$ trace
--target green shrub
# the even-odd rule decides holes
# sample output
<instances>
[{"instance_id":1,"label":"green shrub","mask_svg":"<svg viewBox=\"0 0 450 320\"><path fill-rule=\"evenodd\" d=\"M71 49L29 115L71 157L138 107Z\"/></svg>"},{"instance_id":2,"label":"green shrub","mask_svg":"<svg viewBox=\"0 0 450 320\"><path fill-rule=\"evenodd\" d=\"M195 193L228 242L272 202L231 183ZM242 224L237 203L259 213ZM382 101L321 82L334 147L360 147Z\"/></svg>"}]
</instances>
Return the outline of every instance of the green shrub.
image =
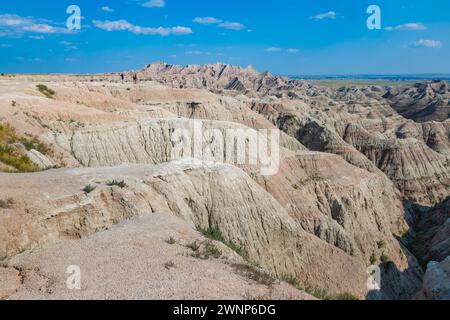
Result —
<instances>
[{"instance_id":1,"label":"green shrub","mask_svg":"<svg viewBox=\"0 0 450 320\"><path fill-rule=\"evenodd\" d=\"M245 264L233 264L232 266L237 274L243 276L256 282L259 284L267 286L271 286L275 283L275 279L269 274L259 270L259 269L253 266Z\"/></svg>"},{"instance_id":2,"label":"green shrub","mask_svg":"<svg viewBox=\"0 0 450 320\"><path fill-rule=\"evenodd\" d=\"M39 141L36 137L29 138L25 137L23 137L18 140L25 146L25 147L28 151L33 150L35 150L39 152L44 155L50 154L51 150L44 144Z\"/></svg>"},{"instance_id":3,"label":"green shrub","mask_svg":"<svg viewBox=\"0 0 450 320\"><path fill-rule=\"evenodd\" d=\"M331 300L349 300L347 301L356 300L360 300L359 298L351 293L347 292L346 292L333 296L333 299Z\"/></svg>"},{"instance_id":4,"label":"green shrub","mask_svg":"<svg viewBox=\"0 0 450 320\"><path fill-rule=\"evenodd\" d=\"M171 237L167 240L166 239L166 243L170 244L171 245L177 244L176 243L176 242L175 238Z\"/></svg>"},{"instance_id":5,"label":"green shrub","mask_svg":"<svg viewBox=\"0 0 450 320\"><path fill-rule=\"evenodd\" d=\"M204 236L209 239L221 242L234 251L239 255L242 256L244 255L243 251L242 246L238 246L238 245L231 241L227 241L224 237L219 228L216 227L208 228L197 227L197 230Z\"/></svg>"},{"instance_id":6,"label":"green shrub","mask_svg":"<svg viewBox=\"0 0 450 320\"><path fill-rule=\"evenodd\" d=\"M371 265L375 265L377 263L377 259L375 255L376 254L372 254L370 258L370 263Z\"/></svg>"},{"instance_id":7,"label":"green shrub","mask_svg":"<svg viewBox=\"0 0 450 320\"><path fill-rule=\"evenodd\" d=\"M107 183L108 186L117 186L121 188L125 188L127 187L126 183L122 180L123 181L112 180Z\"/></svg>"},{"instance_id":8,"label":"green shrub","mask_svg":"<svg viewBox=\"0 0 450 320\"><path fill-rule=\"evenodd\" d=\"M283 274L280 279L280 280L285 282L297 288L301 287L300 286L298 279L295 276L287 274Z\"/></svg>"},{"instance_id":9,"label":"green shrub","mask_svg":"<svg viewBox=\"0 0 450 320\"><path fill-rule=\"evenodd\" d=\"M386 241L380 240L382 241L378 241L377 244L378 248L381 249L385 248L386 243L384 242Z\"/></svg>"},{"instance_id":10,"label":"green shrub","mask_svg":"<svg viewBox=\"0 0 450 320\"><path fill-rule=\"evenodd\" d=\"M89 184L90 185L85 186L83 189L83 191L87 194L88 194L94 191L95 190L95 186L94 188L93 186Z\"/></svg>"},{"instance_id":11,"label":"green shrub","mask_svg":"<svg viewBox=\"0 0 450 320\"><path fill-rule=\"evenodd\" d=\"M215 246L211 241L207 241L204 245L204 248L203 252L205 257L207 258L212 257L216 259L219 259L222 255L222 251Z\"/></svg>"},{"instance_id":12,"label":"green shrub","mask_svg":"<svg viewBox=\"0 0 450 320\"><path fill-rule=\"evenodd\" d=\"M203 246L201 251L200 247L196 247L190 248L195 252L192 256L199 259L206 260L211 258L219 259L222 255L222 251L218 248L216 247L212 241L208 240L202 244ZM194 246L197 246L196 242Z\"/></svg>"},{"instance_id":13,"label":"green shrub","mask_svg":"<svg viewBox=\"0 0 450 320\"><path fill-rule=\"evenodd\" d=\"M9 198L5 200L0 199L0 208L7 209L11 209L14 204L15 203L13 199L11 198Z\"/></svg>"},{"instance_id":14,"label":"green shrub","mask_svg":"<svg viewBox=\"0 0 450 320\"><path fill-rule=\"evenodd\" d=\"M36 87L38 91L48 98L51 99L52 99L55 94L55 91L54 91L46 86L47 85L39 84Z\"/></svg>"},{"instance_id":15,"label":"green shrub","mask_svg":"<svg viewBox=\"0 0 450 320\"><path fill-rule=\"evenodd\" d=\"M13 128L8 124L0 124L0 161L16 170L13 172L33 172L38 171L41 169L36 165L13 144L20 143L28 150L34 149L44 154L48 154L51 150L47 148L44 144L40 143L37 138L18 137Z\"/></svg>"}]
</instances>

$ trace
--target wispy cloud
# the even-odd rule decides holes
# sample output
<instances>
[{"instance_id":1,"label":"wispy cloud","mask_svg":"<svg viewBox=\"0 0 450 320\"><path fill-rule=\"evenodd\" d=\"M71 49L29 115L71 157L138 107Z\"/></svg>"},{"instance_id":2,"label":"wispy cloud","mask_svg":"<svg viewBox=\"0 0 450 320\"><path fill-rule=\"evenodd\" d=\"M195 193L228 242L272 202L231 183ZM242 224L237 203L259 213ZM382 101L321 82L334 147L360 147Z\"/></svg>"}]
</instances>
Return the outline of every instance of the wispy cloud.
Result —
<instances>
[{"instance_id":1,"label":"wispy cloud","mask_svg":"<svg viewBox=\"0 0 450 320\"><path fill-rule=\"evenodd\" d=\"M52 25L50 24L51 22L47 20L39 20L32 17L22 17L15 14L0 14L0 33L6 36L19 36L25 33L50 34L66 34L75 33L65 28L56 26L56 24Z\"/></svg>"},{"instance_id":2,"label":"wispy cloud","mask_svg":"<svg viewBox=\"0 0 450 320\"><path fill-rule=\"evenodd\" d=\"M218 24L223 22L222 20L212 17L197 17L192 21L196 23L208 25L213 24Z\"/></svg>"},{"instance_id":3,"label":"wispy cloud","mask_svg":"<svg viewBox=\"0 0 450 320\"><path fill-rule=\"evenodd\" d=\"M218 27L230 30L238 31L246 29L245 25L239 22L234 22L224 21L218 18L212 17L197 17L192 21L199 24L208 25L217 25Z\"/></svg>"},{"instance_id":4,"label":"wispy cloud","mask_svg":"<svg viewBox=\"0 0 450 320\"><path fill-rule=\"evenodd\" d=\"M295 48L291 48L285 49L278 47L270 47L263 50L270 53L284 52L284 51L288 53L297 53L299 50Z\"/></svg>"},{"instance_id":5,"label":"wispy cloud","mask_svg":"<svg viewBox=\"0 0 450 320\"><path fill-rule=\"evenodd\" d=\"M203 52L198 50L188 50L190 51L186 51L185 54L190 55L199 55L203 54Z\"/></svg>"},{"instance_id":6,"label":"wispy cloud","mask_svg":"<svg viewBox=\"0 0 450 320\"><path fill-rule=\"evenodd\" d=\"M175 35L185 35L193 33L192 29L188 27L179 26L173 27L156 27L158 28L150 27L143 27L134 25L125 20L107 21L109 20L104 21L94 20L91 22L98 28L104 30L108 32L117 31L127 31L135 34L142 35L158 35L162 36Z\"/></svg>"},{"instance_id":7,"label":"wispy cloud","mask_svg":"<svg viewBox=\"0 0 450 320\"><path fill-rule=\"evenodd\" d=\"M268 52L273 52L271 53L276 52L281 52L282 50L282 48L276 47L268 47L270 48L266 48L265 51Z\"/></svg>"},{"instance_id":8,"label":"wispy cloud","mask_svg":"<svg viewBox=\"0 0 450 320\"><path fill-rule=\"evenodd\" d=\"M0 44L0 48L9 48L13 46L9 44Z\"/></svg>"},{"instance_id":9,"label":"wispy cloud","mask_svg":"<svg viewBox=\"0 0 450 320\"><path fill-rule=\"evenodd\" d=\"M441 41L435 40L425 39L421 39L410 44L410 47L415 48L429 48L438 49L442 47L443 46Z\"/></svg>"},{"instance_id":10,"label":"wispy cloud","mask_svg":"<svg viewBox=\"0 0 450 320\"><path fill-rule=\"evenodd\" d=\"M108 6L104 6L99 9L106 12L113 12L114 10Z\"/></svg>"},{"instance_id":11,"label":"wispy cloud","mask_svg":"<svg viewBox=\"0 0 450 320\"><path fill-rule=\"evenodd\" d=\"M42 40L46 38L43 36L29 36L30 39L37 40Z\"/></svg>"},{"instance_id":12,"label":"wispy cloud","mask_svg":"<svg viewBox=\"0 0 450 320\"><path fill-rule=\"evenodd\" d=\"M149 0L151 1L147 1L143 3L142 2L142 6L152 8L162 8L166 6L166 4L165 0Z\"/></svg>"},{"instance_id":13,"label":"wispy cloud","mask_svg":"<svg viewBox=\"0 0 450 320\"><path fill-rule=\"evenodd\" d=\"M328 11L328 12L318 14L314 16L310 17L310 19L316 20L331 19L335 19L336 17L336 12L332 11Z\"/></svg>"},{"instance_id":14,"label":"wispy cloud","mask_svg":"<svg viewBox=\"0 0 450 320\"><path fill-rule=\"evenodd\" d=\"M60 41L59 44L65 47L65 51L71 50L75 50L80 49L75 45L73 45L73 43L66 41Z\"/></svg>"},{"instance_id":15,"label":"wispy cloud","mask_svg":"<svg viewBox=\"0 0 450 320\"><path fill-rule=\"evenodd\" d=\"M241 23L237 22L223 22L218 25L218 26L225 29L233 30L237 31L241 30L246 29L246 26Z\"/></svg>"},{"instance_id":16,"label":"wispy cloud","mask_svg":"<svg viewBox=\"0 0 450 320\"><path fill-rule=\"evenodd\" d=\"M385 30L390 31L407 31L422 30L426 30L427 28L426 26L420 23L405 23L407 24L403 24L395 26L390 26L385 28Z\"/></svg>"}]
</instances>

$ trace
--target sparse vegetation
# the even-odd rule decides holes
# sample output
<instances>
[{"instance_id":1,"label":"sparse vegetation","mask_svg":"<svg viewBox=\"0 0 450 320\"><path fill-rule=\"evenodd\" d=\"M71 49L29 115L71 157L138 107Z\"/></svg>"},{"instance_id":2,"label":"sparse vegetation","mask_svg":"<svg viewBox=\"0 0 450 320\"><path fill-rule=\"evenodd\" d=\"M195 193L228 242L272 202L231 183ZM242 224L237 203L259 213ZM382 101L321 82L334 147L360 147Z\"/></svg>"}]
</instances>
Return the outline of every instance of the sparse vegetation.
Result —
<instances>
[{"instance_id":1,"label":"sparse vegetation","mask_svg":"<svg viewBox=\"0 0 450 320\"><path fill-rule=\"evenodd\" d=\"M359 298L354 295L350 293L346 292L340 294L332 295L328 294L325 289L315 288L310 286L302 287L296 276L285 274L280 277L280 280L285 282L295 287L299 290L305 291L307 293L321 300L359 300Z\"/></svg>"},{"instance_id":2,"label":"sparse vegetation","mask_svg":"<svg viewBox=\"0 0 450 320\"><path fill-rule=\"evenodd\" d=\"M172 261L170 261L166 263L165 262L164 267L168 270L169 270L176 267L175 263Z\"/></svg>"},{"instance_id":3,"label":"sparse vegetation","mask_svg":"<svg viewBox=\"0 0 450 320\"><path fill-rule=\"evenodd\" d=\"M213 240L221 242L234 251L239 255L242 256L244 255L243 251L242 246L239 246L233 242L225 239L219 228L216 227L208 228L197 227L197 230L203 235L207 238Z\"/></svg>"},{"instance_id":4,"label":"sparse vegetation","mask_svg":"<svg viewBox=\"0 0 450 320\"><path fill-rule=\"evenodd\" d=\"M346 292L339 294L335 296L334 296L333 300L346 300L350 301L351 300L360 300L359 298L351 293L347 292Z\"/></svg>"},{"instance_id":5,"label":"sparse vegetation","mask_svg":"<svg viewBox=\"0 0 450 320\"><path fill-rule=\"evenodd\" d=\"M378 249L381 249L385 248L386 244L385 241L381 240L382 241L378 241L377 244Z\"/></svg>"},{"instance_id":6,"label":"sparse vegetation","mask_svg":"<svg viewBox=\"0 0 450 320\"><path fill-rule=\"evenodd\" d=\"M95 190L95 187L90 184L86 186L83 189L83 191L87 194L89 194Z\"/></svg>"},{"instance_id":7,"label":"sparse vegetation","mask_svg":"<svg viewBox=\"0 0 450 320\"><path fill-rule=\"evenodd\" d=\"M49 88L45 85L41 84L38 84L36 87L38 91L48 98L51 99L53 99L54 94L55 96L55 91Z\"/></svg>"},{"instance_id":8,"label":"sparse vegetation","mask_svg":"<svg viewBox=\"0 0 450 320\"><path fill-rule=\"evenodd\" d=\"M274 278L269 274L251 265L243 264L233 264L232 266L237 274L245 277L258 283L259 284L271 287L275 282L275 278Z\"/></svg>"},{"instance_id":9,"label":"sparse vegetation","mask_svg":"<svg viewBox=\"0 0 450 320\"><path fill-rule=\"evenodd\" d=\"M307 177L302 179L292 186L293 188L297 190L301 189L302 186L304 186L310 182L318 182L324 180L324 178L318 173L313 173Z\"/></svg>"},{"instance_id":10,"label":"sparse vegetation","mask_svg":"<svg viewBox=\"0 0 450 320\"><path fill-rule=\"evenodd\" d=\"M11 198L9 198L5 200L0 199L0 208L4 209L8 209L12 208L12 207L14 204L15 203L13 199Z\"/></svg>"},{"instance_id":11,"label":"sparse vegetation","mask_svg":"<svg viewBox=\"0 0 450 320\"><path fill-rule=\"evenodd\" d=\"M383 254L380 258L381 262L383 263L387 263L391 261L391 260L387 255Z\"/></svg>"},{"instance_id":12,"label":"sparse vegetation","mask_svg":"<svg viewBox=\"0 0 450 320\"><path fill-rule=\"evenodd\" d=\"M122 180L123 181L112 180L107 183L108 186L117 186L121 188L125 188L127 187L126 183Z\"/></svg>"},{"instance_id":13,"label":"sparse vegetation","mask_svg":"<svg viewBox=\"0 0 450 320\"><path fill-rule=\"evenodd\" d=\"M14 107L16 106L16 102L14 99L11 103L11 106Z\"/></svg>"},{"instance_id":14,"label":"sparse vegetation","mask_svg":"<svg viewBox=\"0 0 450 320\"><path fill-rule=\"evenodd\" d=\"M210 257L212 257L216 259L219 259L222 255L222 251L215 246L212 241L208 241L204 244L204 248L203 253L207 260Z\"/></svg>"},{"instance_id":15,"label":"sparse vegetation","mask_svg":"<svg viewBox=\"0 0 450 320\"><path fill-rule=\"evenodd\" d=\"M283 274L280 279L280 280L285 282L295 287L299 288L300 285L298 280L295 276L287 274Z\"/></svg>"},{"instance_id":16,"label":"sparse vegetation","mask_svg":"<svg viewBox=\"0 0 450 320\"><path fill-rule=\"evenodd\" d=\"M186 247L190 249L194 252L198 252L200 248L200 245L196 242L198 241L196 241L192 242L193 243L187 245Z\"/></svg>"},{"instance_id":17,"label":"sparse vegetation","mask_svg":"<svg viewBox=\"0 0 450 320\"><path fill-rule=\"evenodd\" d=\"M167 241L166 239L166 243L172 245L176 244L176 241L174 237L170 237Z\"/></svg>"},{"instance_id":18,"label":"sparse vegetation","mask_svg":"<svg viewBox=\"0 0 450 320\"><path fill-rule=\"evenodd\" d=\"M374 265L377 263L377 259L375 255L376 254L372 254L370 258L370 265Z\"/></svg>"},{"instance_id":19,"label":"sparse vegetation","mask_svg":"<svg viewBox=\"0 0 450 320\"><path fill-rule=\"evenodd\" d=\"M51 150L44 144L39 141L36 137L26 138L28 137L23 137L18 140L25 146L25 147L28 151L33 150L35 150L39 152L44 155L51 154Z\"/></svg>"},{"instance_id":20,"label":"sparse vegetation","mask_svg":"<svg viewBox=\"0 0 450 320\"><path fill-rule=\"evenodd\" d=\"M31 161L15 144L18 143L23 143L26 149L24 142L29 141L25 138L19 138L13 129L7 124L0 124L0 162L1 162L13 168L17 172L34 172L39 170L39 167L33 163Z\"/></svg>"},{"instance_id":21,"label":"sparse vegetation","mask_svg":"<svg viewBox=\"0 0 450 320\"><path fill-rule=\"evenodd\" d=\"M206 260L212 258L219 259L222 255L222 251L218 248L216 247L212 241L208 240L203 243L201 248L201 246L197 246L196 242L193 247L190 248L195 252L192 255L192 256L199 259Z\"/></svg>"}]
</instances>

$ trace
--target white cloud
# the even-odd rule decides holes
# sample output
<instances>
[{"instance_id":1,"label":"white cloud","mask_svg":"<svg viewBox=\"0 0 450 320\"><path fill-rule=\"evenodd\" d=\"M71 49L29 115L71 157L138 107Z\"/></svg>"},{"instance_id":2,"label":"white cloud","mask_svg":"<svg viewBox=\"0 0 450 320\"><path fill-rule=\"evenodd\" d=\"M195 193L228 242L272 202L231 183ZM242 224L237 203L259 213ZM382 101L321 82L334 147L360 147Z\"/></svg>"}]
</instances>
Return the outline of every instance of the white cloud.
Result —
<instances>
[{"instance_id":1,"label":"white cloud","mask_svg":"<svg viewBox=\"0 0 450 320\"><path fill-rule=\"evenodd\" d=\"M286 50L288 51L286 52L291 53L297 53L299 50L295 48L290 48Z\"/></svg>"},{"instance_id":2,"label":"white cloud","mask_svg":"<svg viewBox=\"0 0 450 320\"><path fill-rule=\"evenodd\" d=\"M441 41L425 39L420 39L422 40L419 40L410 44L410 47L419 48L432 48L437 49L442 47L442 43Z\"/></svg>"},{"instance_id":3,"label":"white cloud","mask_svg":"<svg viewBox=\"0 0 450 320\"><path fill-rule=\"evenodd\" d=\"M135 34L144 35L158 35L162 36L175 35L185 35L193 33L191 29L192 28L180 26L172 27L160 27L156 28L150 27L143 27L134 25L125 20L107 21L109 20L103 21L94 20L93 23L97 28L104 30L108 32L115 31L127 31Z\"/></svg>"},{"instance_id":4,"label":"white cloud","mask_svg":"<svg viewBox=\"0 0 450 320\"><path fill-rule=\"evenodd\" d=\"M144 2L142 5L142 6L152 8L161 8L165 7L166 3L165 0L149 0L151 1Z\"/></svg>"},{"instance_id":5,"label":"white cloud","mask_svg":"<svg viewBox=\"0 0 450 320\"><path fill-rule=\"evenodd\" d=\"M42 40L46 38L43 36L29 36L30 39L37 40Z\"/></svg>"},{"instance_id":6,"label":"white cloud","mask_svg":"<svg viewBox=\"0 0 450 320\"><path fill-rule=\"evenodd\" d=\"M198 50L193 50L189 51L186 51L185 54L190 55L199 55L203 54L203 52Z\"/></svg>"},{"instance_id":7,"label":"white cloud","mask_svg":"<svg viewBox=\"0 0 450 320\"><path fill-rule=\"evenodd\" d=\"M281 48L275 47L269 47L271 48L266 48L265 51L268 52L281 52L282 50Z\"/></svg>"},{"instance_id":8,"label":"white cloud","mask_svg":"<svg viewBox=\"0 0 450 320\"><path fill-rule=\"evenodd\" d=\"M222 20L212 17L198 17L193 20L196 23L209 25L207 24L217 24L222 23Z\"/></svg>"},{"instance_id":9,"label":"white cloud","mask_svg":"<svg viewBox=\"0 0 450 320\"><path fill-rule=\"evenodd\" d=\"M107 12L113 12L114 10L108 6L102 6L100 10Z\"/></svg>"},{"instance_id":10,"label":"white cloud","mask_svg":"<svg viewBox=\"0 0 450 320\"><path fill-rule=\"evenodd\" d=\"M336 12L332 11L328 11L330 12L321 13L311 17L310 18L314 20L332 19L335 19L336 17Z\"/></svg>"},{"instance_id":11,"label":"white cloud","mask_svg":"<svg viewBox=\"0 0 450 320\"><path fill-rule=\"evenodd\" d=\"M393 30L402 31L421 30L426 30L427 28L426 26L420 23L407 23L402 25L392 26L386 27L385 30L390 31L395 31Z\"/></svg>"},{"instance_id":12,"label":"white cloud","mask_svg":"<svg viewBox=\"0 0 450 320\"><path fill-rule=\"evenodd\" d=\"M233 30L237 31L242 30L246 28L245 25L242 24L238 22L224 22L219 24L219 27L231 30Z\"/></svg>"},{"instance_id":13,"label":"white cloud","mask_svg":"<svg viewBox=\"0 0 450 320\"><path fill-rule=\"evenodd\" d=\"M65 61L68 62L76 62L79 60L75 58L65 58Z\"/></svg>"},{"instance_id":14,"label":"white cloud","mask_svg":"<svg viewBox=\"0 0 450 320\"><path fill-rule=\"evenodd\" d=\"M49 24L50 22L46 20L39 20L39 21L32 17L21 17L17 15L13 14L0 14L0 33L5 36L19 36L25 33L52 34L67 34L74 33L66 28L54 26Z\"/></svg>"}]
</instances>

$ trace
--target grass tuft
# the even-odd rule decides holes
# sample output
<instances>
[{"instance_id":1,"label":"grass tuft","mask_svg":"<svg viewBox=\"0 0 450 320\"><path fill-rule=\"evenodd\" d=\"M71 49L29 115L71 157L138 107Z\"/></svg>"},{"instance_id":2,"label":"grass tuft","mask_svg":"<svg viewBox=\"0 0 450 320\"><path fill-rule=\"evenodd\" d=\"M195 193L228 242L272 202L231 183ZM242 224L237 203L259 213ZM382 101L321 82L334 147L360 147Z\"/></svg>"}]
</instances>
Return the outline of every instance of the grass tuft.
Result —
<instances>
[{"instance_id":1,"label":"grass tuft","mask_svg":"<svg viewBox=\"0 0 450 320\"><path fill-rule=\"evenodd\" d=\"M121 188L125 188L127 187L126 183L122 180L123 181L112 180L107 183L108 186L117 186Z\"/></svg>"},{"instance_id":2,"label":"grass tuft","mask_svg":"<svg viewBox=\"0 0 450 320\"><path fill-rule=\"evenodd\" d=\"M83 191L87 194L89 194L95 190L96 188L89 184L90 185L85 186L83 189Z\"/></svg>"},{"instance_id":3,"label":"grass tuft","mask_svg":"<svg viewBox=\"0 0 450 320\"><path fill-rule=\"evenodd\" d=\"M240 246L231 241L226 240L218 227L207 228L197 227L197 230L204 236L209 239L221 242L241 256L245 255L244 254L242 246Z\"/></svg>"}]
</instances>

